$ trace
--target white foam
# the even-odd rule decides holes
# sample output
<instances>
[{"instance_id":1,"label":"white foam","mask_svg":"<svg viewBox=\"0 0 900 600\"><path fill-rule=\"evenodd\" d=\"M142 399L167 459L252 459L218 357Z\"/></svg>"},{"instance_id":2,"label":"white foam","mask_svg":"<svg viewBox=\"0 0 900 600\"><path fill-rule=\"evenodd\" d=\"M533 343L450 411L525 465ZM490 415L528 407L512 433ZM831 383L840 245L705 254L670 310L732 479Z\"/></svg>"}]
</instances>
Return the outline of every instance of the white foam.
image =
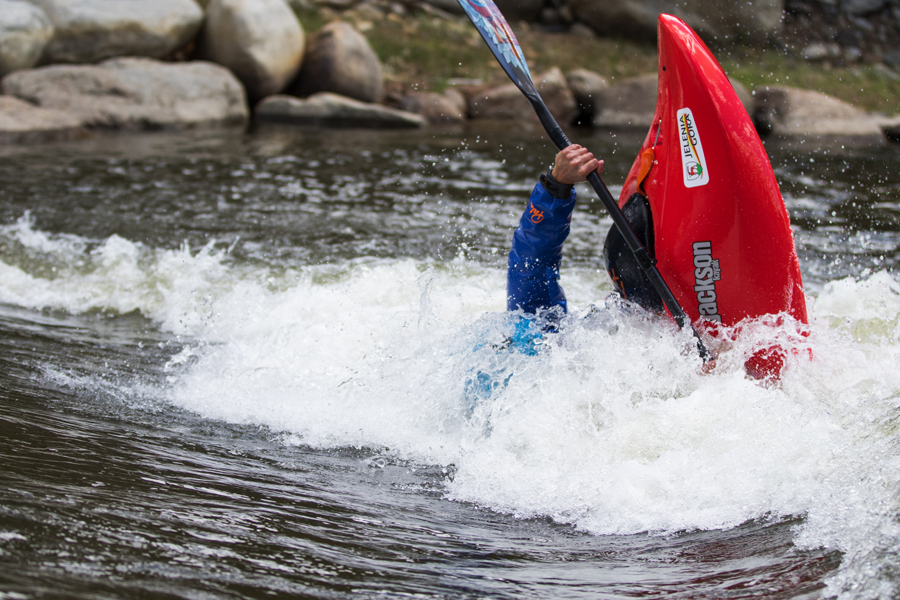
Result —
<instances>
[{"instance_id":1,"label":"white foam","mask_svg":"<svg viewBox=\"0 0 900 600\"><path fill-rule=\"evenodd\" d=\"M0 261L0 301L32 307L50 306L74 312L139 310L169 331L191 335L195 341L166 366L170 384L159 392L173 403L207 417L268 426L296 442L317 447L369 446L420 462L457 465L447 496L524 517L547 515L596 534L733 527L748 520L807 515L796 536L800 546L837 548L846 553L845 566L830 582L832 594L858 586L889 585L869 566L896 567L900 476L897 428L900 282L884 271L862 280L831 281L811 303L810 337L798 337L791 327L753 326L720 358L715 372L703 376L689 340L670 325L635 316L618 319L616 332L577 317L536 356L498 352L489 345L504 338L510 325L504 313L504 272L460 259L450 263L366 259L277 271L264 266L236 265L212 245L202 249L153 250L114 236L97 243L45 236L21 223L4 234L61 268L51 277ZM778 338L813 350L790 354L788 369L779 386L765 387L744 377L742 363L755 347ZM610 286L597 271L571 269L563 277L574 313L607 295ZM481 371L509 382L475 405L466 398L466 381Z\"/></svg>"}]
</instances>

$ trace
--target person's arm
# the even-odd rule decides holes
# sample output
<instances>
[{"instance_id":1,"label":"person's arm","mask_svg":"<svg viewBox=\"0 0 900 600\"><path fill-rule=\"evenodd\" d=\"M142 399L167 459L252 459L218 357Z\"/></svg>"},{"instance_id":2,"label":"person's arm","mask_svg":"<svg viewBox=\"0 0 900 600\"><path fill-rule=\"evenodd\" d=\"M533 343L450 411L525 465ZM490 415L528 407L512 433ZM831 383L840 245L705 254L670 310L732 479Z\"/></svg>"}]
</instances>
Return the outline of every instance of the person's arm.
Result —
<instances>
[{"instance_id":1,"label":"person's arm","mask_svg":"<svg viewBox=\"0 0 900 600\"><path fill-rule=\"evenodd\" d=\"M591 153L581 146L573 145L558 153L551 173L542 176L541 181L533 190L526 209L514 234L508 261L507 288L507 309L512 311L520 309L529 314L559 306L565 313L567 306L564 292L558 283L563 244L570 230L570 221L576 198L573 184L585 180L589 173L602 170L603 163L594 158Z\"/></svg>"}]
</instances>

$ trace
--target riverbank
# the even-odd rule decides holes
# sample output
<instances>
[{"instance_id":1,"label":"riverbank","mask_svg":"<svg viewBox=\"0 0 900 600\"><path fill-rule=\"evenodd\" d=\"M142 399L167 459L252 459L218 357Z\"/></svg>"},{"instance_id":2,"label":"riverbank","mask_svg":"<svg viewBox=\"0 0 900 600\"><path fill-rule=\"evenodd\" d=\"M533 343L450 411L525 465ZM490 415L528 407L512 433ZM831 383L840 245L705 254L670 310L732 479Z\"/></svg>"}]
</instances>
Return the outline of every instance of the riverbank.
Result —
<instances>
[{"instance_id":1,"label":"riverbank","mask_svg":"<svg viewBox=\"0 0 900 600\"><path fill-rule=\"evenodd\" d=\"M315 30L336 17L351 22L366 37L384 64L388 93L400 94L410 91L442 91L452 83L461 80L474 80L486 83L505 83L506 77L471 24L463 17L425 9L376 13L368 3L345 11L313 6L294 8L306 30ZM742 45L713 49L725 72L751 90L764 85L787 85L826 93L866 111L891 115L900 113L900 73L880 62L843 63L836 60L818 59L811 61L802 54L812 42L808 34L799 34L800 22L806 28L806 22L786 13L785 25L793 28L780 35L781 39L760 47ZM577 26L565 31L546 26L521 21L511 23L533 72L540 73L557 66L566 73L579 68L588 69L606 77L610 82L657 71L656 44L621 38L597 36L584 27Z\"/></svg>"},{"instance_id":2,"label":"riverbank","mask_svg":"<svg viewBox=\"0 0 900 600\"><path fill-rule=\"evenodd\" d=\"M75 10L63 0L0 0L0 38L10 42L0 48L0 142L25 143L88 137L104 131L244 127L263 122L323 127L421 127L475 119L533 119L534 113L506 76L455 2L440 0L209 0L161 0L135 15L114 0L87 0ZM714 50L761 135L814 138L851 138L856 145L900 140L900 75L897 57L900 22L893 7L851 18L843 2L838 13L801 13L798 0L783 10L775 1L758 3L767 17L728 23L709 6L689 13L674 7ZM607 128L646 128L655 109L657 60L655 44L656 14L633 27L614 27L582 0L559 1L554 9L540 0L541 14L521 12L526 3L498 0L517 34L545 101L560 123Z\"/></svg>"}]
</instances>

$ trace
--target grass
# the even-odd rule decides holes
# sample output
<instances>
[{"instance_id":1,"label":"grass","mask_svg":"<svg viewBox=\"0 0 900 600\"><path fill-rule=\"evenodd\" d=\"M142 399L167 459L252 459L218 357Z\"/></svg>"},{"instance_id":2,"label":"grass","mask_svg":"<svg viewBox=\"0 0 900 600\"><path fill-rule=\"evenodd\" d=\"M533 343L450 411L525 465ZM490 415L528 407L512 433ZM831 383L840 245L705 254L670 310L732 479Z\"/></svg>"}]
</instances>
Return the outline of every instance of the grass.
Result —
<instances>
[{"instance_id":1,"label":"grass","mask_svg":"<svg viewBox=\"0 0 900 600\"><path fill-rule=\"evenodd\" d=\"M835 68L827 64L811 64L806 61L773 49L768 50L742 49L720 53L719 60L726 72L740 81L751 90L764 85L787 85L826 93L864 110L892 115L900 114L900 75L882 65L863 65Z\"/></svg>"},{"instance_id":2,"label":"grass","mask_svg":"<svg viewBox=\"0 0 900 600\"><path fill-rule=\"evenodd\" d=\"M507 78L474 28L465 18L444 19L422 14L402 16L348 11L341 16L362 31L384 64L387 78L396 84L411 89L441 91L455 78L475 79L487 82L505 83ZM863 65L838 69L827 64L811 64L784 51L773 48L736 47L715 52L726 72L751 90L764 85L788 85L823 92L868 111L892 115L900 114L900 75L881 65ZM525 23L512 24L533 73L540 73L556 66L567 73L577 68L587 68L613 80L657 71L656 46L623 39L585 37L568 34L546 32ZM307 32L314 31L336 16L308 9L297 11Z\"/></svg>"}]
</instances>

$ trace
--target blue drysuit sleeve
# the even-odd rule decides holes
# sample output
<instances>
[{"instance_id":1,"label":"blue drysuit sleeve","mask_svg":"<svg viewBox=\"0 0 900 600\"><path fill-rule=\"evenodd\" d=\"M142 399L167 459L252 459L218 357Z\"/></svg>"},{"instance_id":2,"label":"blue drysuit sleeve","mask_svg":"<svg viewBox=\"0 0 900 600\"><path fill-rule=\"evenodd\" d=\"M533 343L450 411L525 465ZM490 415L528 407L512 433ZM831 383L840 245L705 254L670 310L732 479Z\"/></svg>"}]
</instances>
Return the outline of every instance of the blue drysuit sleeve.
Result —
<instances>
[{"instance_id":1,"label":"blue drysuit sleeve","mask_svg":"<svg viewBox=\"0 0 900 600\"><path fill-rule=\"evenodd\" d=\"M556 199L540 183L533 190L526 209L514 234L508 261L507 286L507 309L512 311L520 309L530 314L558 306L566 312L566 300L564 292L558 283L563 244L570 231L571 215L575 205L576 195L574 189L568 199Z\"/></svg>"}]
</instances>

